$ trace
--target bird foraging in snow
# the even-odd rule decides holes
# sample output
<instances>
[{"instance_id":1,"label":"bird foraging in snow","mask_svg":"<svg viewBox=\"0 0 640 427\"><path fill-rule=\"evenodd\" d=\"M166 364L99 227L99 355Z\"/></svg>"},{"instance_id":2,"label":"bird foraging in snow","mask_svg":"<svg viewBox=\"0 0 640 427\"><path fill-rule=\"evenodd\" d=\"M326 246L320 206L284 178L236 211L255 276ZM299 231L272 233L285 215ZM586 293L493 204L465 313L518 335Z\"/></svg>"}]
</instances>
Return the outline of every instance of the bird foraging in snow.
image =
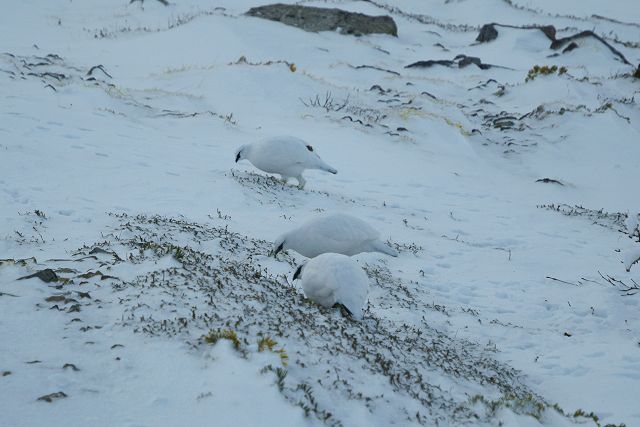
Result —
<instances>
[{"instance_id":1,"label":"bird foraging in snow","mask_svg":"<svg viewBox=\"0 0 640 427\"><path fill-rule=\"evenodd\" d=\"M329 308L339 304L355 319L362 320L364 307L366 303L369 285L368 278L362 269L354 260L347 256L334 253L325 253L314 258L299 267L293 276L293 280L300 279L302 288L307 298L322 306Z\"/></svg>"},{"instance_id":2,"label":"bird foraging in snow","mask_svg":"<svg viewBox=\"0 0 640 427\"><path fill-rule=\"evenodd\" d=\"M350 256L364 252L379 252L396 257L398 253L379 239L379 233L372 227L361 219L345 214L337 213L322 216L308 221L297 228L281 235L275 242L272 253L275 257L280 251L291 249L308 258L313 258L324 253L336 253Z\"/></svg>"},{"instance_id":3,"label":"bird foraging in snow","mask_svg":"<svg viewBox=\"0 0 640 427\"><path fill-rule=\"evenodd\" d=\"M309 144L298 138L287 136L266 139L257 143L242 145L236 152L235 162L245 159L264 172L280 174L285 183L288 178L296 178L298 182L298 188L303 189L306 181L301 174L307 169L317 169L336 174L337 170L323 161Z\"/></svg>"}]
</instances>

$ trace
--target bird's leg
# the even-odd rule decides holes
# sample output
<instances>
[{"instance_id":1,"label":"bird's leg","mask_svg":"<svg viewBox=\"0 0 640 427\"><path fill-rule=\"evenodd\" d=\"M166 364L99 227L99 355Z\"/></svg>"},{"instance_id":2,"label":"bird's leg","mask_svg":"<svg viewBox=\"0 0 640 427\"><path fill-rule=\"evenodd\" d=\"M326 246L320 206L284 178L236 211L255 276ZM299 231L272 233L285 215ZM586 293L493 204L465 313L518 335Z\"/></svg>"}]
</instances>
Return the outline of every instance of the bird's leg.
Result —
<instances>
[{"instance_id":1,"label":"bird's leg","mask_svg":"<svg viewBox=\"0 0 640 427\"><path fill-rule=\"evenodd\" d=\"M301 176L303 175L299 175L299 176L295 178L297 178L299 185L298 183L298 188L302 190L302 188L303 190L306 183L306 180Z\"/></svg>"},{"instance_id":2,"label":"bird's leg","mask_svg":"<svg viewBox=\"0 0 640 427\"><path fill-rule=\"evenodd\" d=\"M353 315L352 313L347 307L340 303L335 303L333 307L335 308L337 307L340 311L342 316L346 318L351 320L353 319Z\"/></svg>"}]
</instances>

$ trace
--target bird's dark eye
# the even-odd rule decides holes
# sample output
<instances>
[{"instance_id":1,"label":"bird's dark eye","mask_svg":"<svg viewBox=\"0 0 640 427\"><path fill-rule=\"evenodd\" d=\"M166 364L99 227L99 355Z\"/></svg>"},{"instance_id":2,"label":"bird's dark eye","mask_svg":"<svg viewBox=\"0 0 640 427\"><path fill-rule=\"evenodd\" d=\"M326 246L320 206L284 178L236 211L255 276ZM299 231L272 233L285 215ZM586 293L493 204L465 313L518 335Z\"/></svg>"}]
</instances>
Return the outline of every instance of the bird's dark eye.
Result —
<instances>
[{"instance_id":1,"label":"bird's dark eye","mask_svg":"<svg viewBox=\"0 0 640 427\"><path fill-rule=\"evenodd\" d=\"M314 151L312 146L310 145L306 145L306 147L309 151L313 152Z\"/></svg>"}]
</instances>

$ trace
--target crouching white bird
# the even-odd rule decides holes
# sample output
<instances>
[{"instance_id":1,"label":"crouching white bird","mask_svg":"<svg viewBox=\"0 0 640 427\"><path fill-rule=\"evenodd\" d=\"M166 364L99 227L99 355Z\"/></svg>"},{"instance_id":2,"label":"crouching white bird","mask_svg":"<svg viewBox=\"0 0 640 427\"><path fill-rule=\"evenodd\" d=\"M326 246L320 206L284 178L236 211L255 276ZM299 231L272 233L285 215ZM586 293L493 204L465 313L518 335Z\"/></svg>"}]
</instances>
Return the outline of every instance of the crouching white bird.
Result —
<instances>
[{"instance_id":1,"label":"crouching white bird","mask_svg":"<svg viewBox=\"0 0 640 427\"><path fill-rule=\"evenodd\" d=\"M346 214L336 213L315 218L305 223L299 227L280 236L275 242L272 254L276 256L280 251L291 249L308 258L313 258L324 253L336 253L350 256L364 252L380 252L394 257L399 254L380 240L378 231L362 220Z\"/></svg>"},{"instance_id":2,"label":"crouching white bird","mask_svg":"<svg viewBox=\"0 0 640 427\"><path fill-rule=\"evenodd\" d=\"M323 161L309 144L298 138L287 136L266 139L257 143L242 145L236 152L235 162L245 159L252 163L255 167L265 172L279 174L285 182L289 178L296 178L300 189L304 188L306 181L301 174L307 169L317 169L336 174L337 170Z\"/></svg>"},{"instance_id":3,"label":"crouching white bird","mask_svg":"<svg viewBox=\"0 0 640 427\"><path fill-rule=\"evenodd\" d=\"M293 279L300 279L302 288L307 298L324 307L342 306L353 318L360 320L363 316L363 312L367 299L369 284L368 278L360 266L352 259L344 255L333 253L325 253L314 258L301 265L294 274Z\"/></svg>"}]
</instances>

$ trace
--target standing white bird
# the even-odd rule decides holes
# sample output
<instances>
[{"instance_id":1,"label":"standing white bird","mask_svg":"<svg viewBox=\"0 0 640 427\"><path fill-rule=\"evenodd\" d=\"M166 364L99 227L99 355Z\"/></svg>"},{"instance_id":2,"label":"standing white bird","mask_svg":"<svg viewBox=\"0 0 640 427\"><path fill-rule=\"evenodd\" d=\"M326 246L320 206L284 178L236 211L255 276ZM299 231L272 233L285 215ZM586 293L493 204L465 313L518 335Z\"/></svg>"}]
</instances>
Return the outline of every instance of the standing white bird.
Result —
<instances>
[{"instance_id":1,"label":"standing white bird","mask_svg":"<svg viewBox=\"0 0 640 427\"><path fill-rule=\"evenodd\" d=\"M363 318L363 310L367 300L369 281L361 267L352 259L344 255L333 253L326 253L314 258L299 267L293 276L293 280L300 278L302 288L307 298L322 306L330 308L337 304L343 306L352 317L359 320Z\"/></svg>"},{"instance_id":2,"label":"standing white bird","mask_svg":"<svg viewBox=\"0 0 640 427\"><path fill-rule=\"evenodd\" d=\"M290 177L296 178L300 189L304 188L306 181L301 174L307 169L317 169L336 174L337 170L323 161L309 144L298 138L287 136L266 139L257 143L242 145L236 152L235 162L245 159L252 163L255 167L265 172L279 174L285 182Z\"/></svg>"},{"instance_id":3,"label":"standing white bird","mask_svg":"<svg viewBox=\"0 0 640 427\"><path fill-rule=\"evenodd\" d=\"M379 239L379 233L367 223L360 219L346 214L336 213L315 218L305 223L299 227L280 236L275 242L273 252L274 257L281 251L291 249L308 258L313 258L324 253L336 253L350 256L364 252L379 252L396 257L398 253Z\"/></svg>"}]
</instances>

